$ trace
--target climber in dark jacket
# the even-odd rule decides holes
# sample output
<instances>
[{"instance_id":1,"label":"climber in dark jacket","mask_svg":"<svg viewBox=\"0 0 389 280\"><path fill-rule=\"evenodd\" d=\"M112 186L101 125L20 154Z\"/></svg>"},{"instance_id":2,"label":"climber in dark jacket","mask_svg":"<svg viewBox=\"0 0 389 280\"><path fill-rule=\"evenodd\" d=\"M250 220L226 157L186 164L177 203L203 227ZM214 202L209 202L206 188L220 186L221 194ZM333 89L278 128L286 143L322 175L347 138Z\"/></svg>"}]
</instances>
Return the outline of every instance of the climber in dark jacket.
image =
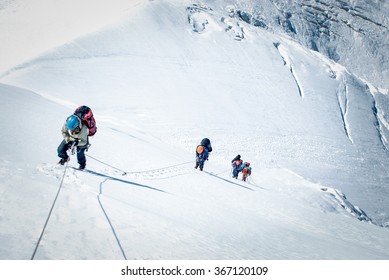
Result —
<instances>
[{"instance_id":1,"label":"climber in dark jacket","mask_svg":"<svg viewBox=\"0 0 389 280\"><path fill-rule=\"evenodd\" d=\"M201 142L200 145L197 146L196 151L196 164L195 166L196 170L199 166L201 172L203 170L204 164L205 161L208 160L209 153L212 152L212 147L209 139L208 138L204 138Z\"/></svg>"}]
</instances>

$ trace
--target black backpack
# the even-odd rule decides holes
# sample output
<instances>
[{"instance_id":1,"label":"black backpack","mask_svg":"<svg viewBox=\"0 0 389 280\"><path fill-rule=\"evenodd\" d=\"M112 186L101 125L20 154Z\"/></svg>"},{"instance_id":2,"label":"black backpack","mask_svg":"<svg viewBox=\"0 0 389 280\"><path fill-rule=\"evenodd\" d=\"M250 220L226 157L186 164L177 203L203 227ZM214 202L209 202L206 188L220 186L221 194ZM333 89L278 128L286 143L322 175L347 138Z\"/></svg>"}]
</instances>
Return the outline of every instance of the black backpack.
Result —
<instances>
[{"instance_id":1,"label":"black backpack","mask_svg":"<svg viewBox=\"0 0 389 280\"><path fill-rule=\"evenodd\" d=\"M201 145L207 148L208 152L212 152L212 148L210 140L208 138L204 138L203 140L202 138Z\"/></svg>"},{"instance_id":2,"label":"black backpack","mask_svg":"<svg viewBox=\"0 0 389 280\"><path fill-rule=\"evenodd\" d=\"M237 160L240 160L241 158L240 154L239 154L230 162L233 163Z\"/></svg>"}]
</instances>

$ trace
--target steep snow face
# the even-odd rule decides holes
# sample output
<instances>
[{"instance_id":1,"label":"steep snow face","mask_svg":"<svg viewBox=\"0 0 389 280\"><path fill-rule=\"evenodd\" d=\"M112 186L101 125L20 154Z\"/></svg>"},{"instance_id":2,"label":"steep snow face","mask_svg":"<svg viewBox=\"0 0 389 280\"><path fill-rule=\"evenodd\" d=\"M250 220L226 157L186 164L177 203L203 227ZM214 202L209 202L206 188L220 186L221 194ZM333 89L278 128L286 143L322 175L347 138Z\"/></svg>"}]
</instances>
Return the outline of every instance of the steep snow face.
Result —
<instances>
[{"instance_id":1,"label":"steep snow face","mask_svg":"<svg viewBox=\"0 0 389 280\"><path fill-rule=\"evenodd\" d=\"M286 34L311 49L319 52L351 69L356 74L378 87L389 89L388 77L389 73L389 20L387 16L389 12L389 3L384 1L326 0L322 1L316 0L300 0L296 1L278 0L268 0L255 3L255 1L245 0L241 1L227 1L234 9L234 16L255 26ZM209 1L220 3L221 1Z\"/></svg>"},{"instance_id":2,"label":"steep snow face","mask_svg":"<svg viewBox=\"0 0 389 280\"><path fill-rule=\"evenodd\" d=\"M235 6L223 1L210 1L205 5L188 1L162 1L144 1L130 9L128 17L93 33L74 39L35 58L12 66L0 75L0 109L7 117L22 110L26 118L1 118L0 125L4 133L0 135L0 181L0 218L1 258L29 258L62 178L65 174L63 189L36 257L44 259L112 259L119 258L164 259L228 259L241 258L298 259L305 258L387 259L389 250L387 228L389 219L388 158L388 106L387 95L361 80L342 66L265 27L265 23L259 19L252 25L241 19ZM80 103L93 107L99 131L91 140L86 173L71 168L77 165L73 156L68 170L55 165L57 146L61 140L60 129L65 119ZM214 149L203 173L194 169L194 148L204 136L210 138ZM238 153L254 167L248 183L232 180L230 160ZM17 38L26 35L20 28Z\"/></svg>"},{"instance_id":3,"label":"steep snow face","mask_svg":"<svg viewBox=\"0 0 389 280\"><path fill-rule=\"evenodd\" d=\"M265 166L287 167L314 181L339 188L368 213L375 213L379 224L386 224L386 211L366 198L388 192L386 170L382 162L387 159L388 119L386 112L387 96L377 94L380 98L375 99L372 91L360 80L338 65L281 36L249 24L235 17L236 9L222 1L204 5L176 1L172 2L145 2L133 9L131 17L116 25L68 43L44 55L10 70L3 75L2 82L30 89L49 99L72 108L85 102L100 113L96 116L109 121L114 107L115 120L125 120L130 124L142 124L142 129L154 130L153 135L190 151L200 135L208 135L218 144L213 158L223 164L229 160L230 154L246 153L253 162Z\"/></svg>"}]
</instances>

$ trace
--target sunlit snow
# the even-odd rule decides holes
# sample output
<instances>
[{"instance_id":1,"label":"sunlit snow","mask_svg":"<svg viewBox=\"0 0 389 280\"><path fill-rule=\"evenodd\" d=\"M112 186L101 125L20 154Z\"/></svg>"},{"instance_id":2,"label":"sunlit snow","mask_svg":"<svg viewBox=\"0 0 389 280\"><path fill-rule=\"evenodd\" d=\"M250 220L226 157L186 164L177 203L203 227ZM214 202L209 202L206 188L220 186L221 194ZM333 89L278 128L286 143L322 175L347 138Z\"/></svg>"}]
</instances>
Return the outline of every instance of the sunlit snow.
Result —
<instances>
[{"instance_id":1,"label":"sunlit snow","mask_svg":"<svg viewBox=\"0 0 389 280\"><path fill-rule=\"evenodd\" d=\"M192 1L102 1L96 10L91 8L95 1L59 1L59 7L48 6L46 14L40 9L52 1L15 1L0 8L0 108L2 113L0 145L0 259L30 259L37 248L34 259L389 259L389 195L388 150L389 144L388 97L385 91L360 78L348 69L280 34L247 23L234 16L233 6L215 0L206 5ZM77 106L84 104L93 109L98 128L87 154L87 170L82 172L75 169L78 165L74 155L67 167L58 166L56 150L61 140L60 128ZM254 171L247 183L231 177L231 161L237 154L250 163ZM195 148L205 136L211 140L213 149L203 171L195 170ZM63 183L39 245L37 243L63 178ZM75 9L60 9L67 5Z\"/></svg>"}]
</instances>

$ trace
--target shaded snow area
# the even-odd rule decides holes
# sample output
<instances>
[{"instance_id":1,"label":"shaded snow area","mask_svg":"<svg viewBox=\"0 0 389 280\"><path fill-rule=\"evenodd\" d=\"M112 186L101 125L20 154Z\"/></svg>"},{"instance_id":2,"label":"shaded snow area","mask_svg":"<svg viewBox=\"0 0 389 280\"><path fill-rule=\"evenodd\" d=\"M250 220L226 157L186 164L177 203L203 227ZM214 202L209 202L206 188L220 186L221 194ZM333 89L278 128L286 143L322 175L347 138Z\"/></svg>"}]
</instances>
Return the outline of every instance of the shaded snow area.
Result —
<instances>
[{"instance_id":1,"label":"shaded snow area","mask_svg":"<svg viewBox=\"0 0 389 280\"><path fill-rule=\"evenodd\" d=\"M204 260L263 259L389 259L389 253L389 118L388 91L358 77L353 71L264 26L260 18L254 23L236 16L237 11L231 1L118 1L102 1L92 10L90 0L71 10L76 1L59 1L55 8L50 0L0 1L0 37L9 39L0 45L0 128L0 259L14 260L27 259L103 259ZM92 108L97 122L97 134L90 139L91 146L87 154L87 169L80 172L75 155L66 166L57 165L57 147L62 140L60 130L65 120L77 106L85 104ZM238 154L251 163L252 173L247 182L231 177L231 160ZM195 168L195 148L205 136L211 140L213 149L202 172Z\"/></svg>"}]
</instances>

